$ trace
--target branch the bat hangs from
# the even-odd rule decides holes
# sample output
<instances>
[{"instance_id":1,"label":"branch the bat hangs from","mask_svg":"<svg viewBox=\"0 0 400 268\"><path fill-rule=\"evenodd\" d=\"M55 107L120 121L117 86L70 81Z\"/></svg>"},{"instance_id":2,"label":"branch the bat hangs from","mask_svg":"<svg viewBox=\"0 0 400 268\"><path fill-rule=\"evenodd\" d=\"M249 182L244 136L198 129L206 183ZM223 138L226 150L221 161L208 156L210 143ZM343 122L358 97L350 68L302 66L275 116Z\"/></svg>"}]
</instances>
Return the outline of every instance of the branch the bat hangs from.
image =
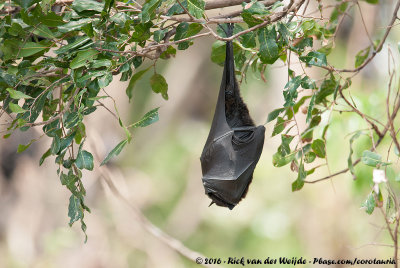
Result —
<instances>
[{"instance_id":1,"label":"branch the bat hangs from","mask_svg":"<svg viewBox=\"0 0 400 268\"><path fill-rule=\"evenodd\" d=\"M256 126L249 114L248 108L241 97L239 87L235 75L233 48L232 40L226 43L226 56L221 84L213 121L207 140L200 158L201 162L203 178L202 179L206 193L212 201L210 205L214 203L219 206L223 206L232 209L246 196L248 189L253 177L254 170L262 152L264 142L265 130L264 125ZM229 24L226 32L227 36L232 36L233 32L233 24Z\"/></svg>"}]
</instances>

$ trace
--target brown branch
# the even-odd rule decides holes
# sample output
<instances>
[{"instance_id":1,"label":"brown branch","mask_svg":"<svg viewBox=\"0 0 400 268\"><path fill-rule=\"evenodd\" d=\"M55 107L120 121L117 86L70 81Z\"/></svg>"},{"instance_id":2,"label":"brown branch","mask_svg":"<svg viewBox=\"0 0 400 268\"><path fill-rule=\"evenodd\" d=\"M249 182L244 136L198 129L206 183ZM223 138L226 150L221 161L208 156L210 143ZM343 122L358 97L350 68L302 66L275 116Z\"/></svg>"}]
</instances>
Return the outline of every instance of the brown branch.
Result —
<instances>
[{"instance_id":1,"label":"brown branch","mask_svg":"<svg viewBox=\"0 0 400 268\"><path fill-rule=\"evenodd\" d=\"M207 21L203 19L190 18L178 16L171 16L161 15L160 18L173 21L184 22L190 22L214 24L231 23L242 23L244 19L238 18L226 18L229 16L224 15L221 17L217 17L209 18ZM239 14L242 12L241 10Z\"/></svg>"},{"instance_id":2,"label":"brown branch","mask_svg":"<svg viewBox=\"0 0 400 268\"><path fill-rule=\"evenodd\" d=\"M345 101L353 110L355 112L363 118L363 119L369 123L379 137L383 136L382 135L382 134L376 125L370 120L360 111L354 106L350 103L350 101L345 98L343 92L341 85L339 88L339 93L341 96Z\"/></svg>"},{"instance_id":3,"label":"brown branch","mask_svg":"<svg viewBox=\"0 0 400 268\"><path fill-rule=\"evenodd\" d=\"M396 260L395 265L395 267L398 267L398 233L400 220L398 216L396 216L396 224L394 230L394 237L393 241L394 245L394 260Z\"/></svg>"},{"instance_id":4,"label":"brown branch","mask_svg":"<svg viewBox=\"0 0 400 268\"><path fill-rule=\"evenodd\" d=\"M70 106L72 103L74 99L74 96L79 92L80 88L76 88L75 92L73 94L64 107L64 109L59 113L55 116L45 121L34 123L27 123L23 126L28 126L32 127L34 126L45 125L53 122L56 120L60 119L64 113L68 111Z\"/></svg>"},{"instance_id":5,"label":"brown branch","mask_svg":"<svg viewBox=\"0 0 400 268\"><path fill-rule=\"evenodd\" d=\"M171 16L161 15L160 18L176 21L184 22L188 22L207 23L212 24L221 23L219 24L226 23L242 23L244 19L238 18L234 18L240 15L243 11L243 9L239 9L241 10L238 10L223 14L213 17L210 18L206 21L202 19L192 19L184 17L178 16ZM258 1L263 4L267 7L272 5L278 1L265 0L263 1ZM243 2L251 2L248 0L244 1L240 1ZM207 8L207 3L205 9L210 9L212 8ZM221 3L225 1L223 1L216 1ZM208 2L211 3L213 2ZM223 6L226 7L228 6Z\"/></svg>"},{"instance_id":6,"label":"brown branch","mask_svg":"<svg viewBox=\"0 0 400 268\"><path fill-rule=\"evenodd\" d=\"M311 184L326 180L341 174L345 173L349 171L349 168L346 168L342 170L332 174L319 179L318 179L311 181L306 181L305 179L304 183L308 183ZM353 166L356 166L361 160L361 158L360 158L353 162Z\"/></svg>"},{"instance_id":7,"label":"brown branch","mask_svg":"<svg viewBox=\"0 0 400 268\"><path fill-rule=\"evenodd\" d=\"M240 5L244 2L248 3L252 1L250 0L213 0L215 1L210 1L206 2L205 9L205 10L209 10L214 9L228 7L233 6ZM279 1L275 0L268 0L263 2L266 6L270 6Z\"/></svg>"},{"instance_id":8,"label":"brown branch","mask_svg":"<svg viewBox=\"0 0 400 268\"><path fill-rule=\"evenodd\" d=\"M187 15L193 20L195 20L195 19L190 13L181 3L179 0L176 0L177 2Z\"/></svg>"},{"instance_id":9,"label":"brown branch","mask_svg":"<svg viewBox=\"0 0 400 268\"><path fill-rule=\"evenodd\" d=\"M175 251L184 257L196 263L196 259L200 257L203 261L206 258L201 253L194 251L188 248L180 241L169 235L149 221L144 214L123 195L116 186L111 178L113 177L111 172L107 166L102 166L98 169L96 169L99 173L100 177L102 178L109 188L114 196L128 206L137 218L141 226L148 232L167 246ZM97 151L96 146L92 146L93 155L94 155L96 162L100 163L101 161L99 155ZM207 265L203 263L198 264L205 267L213 267L217 268L217 265L211 266Z\"/></svg>"},{"instance_id":10,"label":"brown branch","mask_svg":"<svg viewBox=\"0 0 400 268\"><path fill-rule=\"evenodd\" d=\"M400 7L400 0L398 0L392 15L392 18L390 22L387 27L386 31L382 39L376 48L368 58L358 67L354 69L337 69L331 66L320 66L323 68L329 71L342 72L358 72L368 65L376 55L376 54L380 52L397 18L397 13Z\"/></svg>"},{"instance_id":11,"label":"brown branch","mask_svg":"<svg viewBox=\"0 0 400 268\"><path fill-rule=\"evenodd\" d=\"M386 101L386 108L388 121L390 132L390 134L395 145L398 151L400 152L400 145L398 140L396 136L396 132L394 126L393 121L390 115L390 107L389 109L390 103L390 99L391 87L394 75L394 72L393 72L390 77L388 88L387 98Z\"/></svg>"},{"instance_id":12,"label":"brown branch","mask_svg":"<svg viewBox=\"0 0 400 268\"><path fill-rule=\"evenodd\" d=\"M391 230L389 219L388 221L387 216L385 212L380 205L379 208L384 217L386 225L386 229L387 229L392 239L392 240L397 242L397 235L393 233L392 228Z\"/></svg>"},{"instance_id":13,"label":"brown branch","mask_svg":"<svg viewBox=\"0 0 400 268\"><path fill-rule=\"evenodd\" d=\"M395 119L400 108L400 98L399 98L395 106L389 121L386 125L383 131L377 141L371 148L371 150L379 146L379 145L382 141L388 131L390 127L390 121L394 122L392 121ZM349 172L349 168L345 168L345 169L325 177L311 181L303 181L306 183L315 183L329 179L336 176L347 172L348 170ZM360 163L361 159L362 158L358 158L357 160L353 162L353 166L355 166Z\"/></svg>"},{"instance_id":14,"label":"brown branch","mask_svg":"<svg viewBox=\"0 0 400 268\"><path fill-rule=\"evenodd\" d=\"M234 11L227 13L213 17L210 18L210 20L222 18L233 18L240 15L243 11L243 9L238 10ZM276 1L266 0L262 1L258 1L263 4L264 4L264 6L268 7L273 5Z\"/></svg>"},{"instance_id":15,"label":"brown branch","mask_svg":"<svg viewBox=\"0 0 400 268\"><path fill-rule=\"evenodd\" d=\"M291 0L289 4L280 12L278 12L266 17L263 22L231 36L231 37L224 38L217 35L216 37L218 40L225 41L230 41L242 35L253 31L279 20L289 13L295 11L296 11L302 6L305 1L306 0L301 0L296 2L296 4L295 5L293 0Z\"/></svg>"},{"instance_id":16,"label":"brown branch","mask_svg":"<svg viewBox=\"0 0 400 268\"><path fill-rule=\"evenodd\" d=\"M93 48L99 51L122 54L128 54L146 57L151 59L155 59L157 58L147 53L158 48L177 44L197 38L206 36L211 35L211 32L206 32L189 37L181 39L176 41L159 44L149 46L145 48L141 51L139 51L141 52L128 50L129 51L122 51L106 49L95 47Z\"/></svg>"}]
</instances>

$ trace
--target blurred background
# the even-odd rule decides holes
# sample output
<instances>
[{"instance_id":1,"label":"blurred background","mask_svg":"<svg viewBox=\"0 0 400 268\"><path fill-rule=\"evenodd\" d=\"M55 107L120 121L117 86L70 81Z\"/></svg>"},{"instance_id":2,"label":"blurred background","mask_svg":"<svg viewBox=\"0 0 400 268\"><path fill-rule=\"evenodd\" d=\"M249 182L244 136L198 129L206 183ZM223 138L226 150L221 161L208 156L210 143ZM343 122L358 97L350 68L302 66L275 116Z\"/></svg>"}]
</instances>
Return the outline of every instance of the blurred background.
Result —
<instances>
[{"instance_id":1,"label":"blurred background","mask_svg":"<svg viewBox=\"0 0 400 268\"><path fill-rule=\"evenodd\" d=\"M266 136L263 153L256 169L247 197L231 211L214 205L209 208L210 199L205 195L201 180L200 156L211 124L223 69L210 61L212 38L201 38L187 50L178 52L176 57L158 64L156 70L164 75L169 85L168 101L153 93L148 83L150 72L136 85L133 100L130 104L125 94L127 84L116 77L106 91L114 97L124 122L128 124L134 122L151 109L160 106L158 122L148 127L133 130L133 141L105 168L95 163L95 172L86 172L83 179L87 192L87 204L93 212L85 216L88 238L86 245L79 224L69 227L67 214L69 191L62 186L56 174L56 165L51 157L39 168L39 158L50 145L50 140L42 138L21 155L16 153L17 144L25 144L42 134L41 129L15 134L0 143L0 267L200 267L179 254L147 231L135 210L113 194L102 178L106 171L124 197L151 222L192 250L211 258L268 258L291 257L340 259L365 258L387 259L393 256L390 237L384 228L384 218L378 209L370 216L360 208L370 191L372 184L372 169L361 165L356 167L357 181L348 173L314 184L306 184L301 191L291 192L291 183L298 177L289 167L275 168L272 164L272 157L280 143L280 136L271 137L274 122L266 124ZM381 53L353 80L352 97L360 110L372 116L385 117L385 102L388 80L388 56L390 51L398 65L397 41L400 33L395 27ZM250 72L241 86L242 95L255 122L264 125L269 112L283 104L282 92L287 80L287 68L281 60L266 70L266 82ZM333 112L327 136L327 149L329 165L319 169L307 179L318 179L347 167L350 132L368 127L357 115ZM369 45L358 9L353 8L345 19L328 62L337 67L353 67L355 54ZM113 115L100 107L85 122L88 137L85 146L96 153L100 161L125 135ZM383 1L375 6L359 1L368 31L376 39L380 38L392 15L392 1ZM372 145L369 137L362 137L354 143L354 160ZM324 73L314 68L306 72L317 80ZM305 128L305 117L298 115L299 124ZM310 1L309 11L317 9L316 1ZM394 163L392 173L399 172L398 164ZM104 102L112 110L113 102ZM323 123L317 134L322 134Z\"/></svg>"}]
</instances>

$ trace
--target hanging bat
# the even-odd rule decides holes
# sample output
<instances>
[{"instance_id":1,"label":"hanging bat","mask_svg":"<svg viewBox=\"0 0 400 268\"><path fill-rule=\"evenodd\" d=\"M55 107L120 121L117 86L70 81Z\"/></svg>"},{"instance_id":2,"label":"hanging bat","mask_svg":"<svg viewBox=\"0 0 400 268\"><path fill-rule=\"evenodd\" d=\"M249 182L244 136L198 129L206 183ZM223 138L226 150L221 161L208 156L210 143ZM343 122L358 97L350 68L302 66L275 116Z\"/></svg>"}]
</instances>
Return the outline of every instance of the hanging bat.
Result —
<instances>
[{"instance_id":1,"label":"hanging bat","mask_svg":"<svg viewBox=\"0 0 400 268\"><path fill-rule=\"evenodd\" d=\"M212 201L210 205L214 203L219 206L223 206L232 209L246 196L248 189L253 177L253 173L262 151L264 141L265 129L263 125L256 126L251 118L247 107L240 95L240 90L235 75L233 48L232 41L226 42L226 56L221 84L214 116L209 134L200 159L202 168L202 180L206 193ZM228 24L228 36L233 35L233 24Z\"/></svg>"}]
</instances>

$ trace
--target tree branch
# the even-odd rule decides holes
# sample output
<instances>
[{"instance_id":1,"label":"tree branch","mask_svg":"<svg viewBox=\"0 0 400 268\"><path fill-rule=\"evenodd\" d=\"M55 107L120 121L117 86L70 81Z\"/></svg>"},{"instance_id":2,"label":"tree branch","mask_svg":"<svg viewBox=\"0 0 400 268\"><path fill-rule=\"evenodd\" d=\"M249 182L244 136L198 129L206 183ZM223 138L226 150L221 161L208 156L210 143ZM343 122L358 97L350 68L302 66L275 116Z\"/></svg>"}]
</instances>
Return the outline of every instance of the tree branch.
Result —
<instances>
[{"instance_id":1,"label":"tree branch","mask_svg":"<svg viewBox=\"0 0 400 268\"><path fill-rule=\"evenodd\" d=\"M213 1L207 1L205 6L205 10L209 10L214 9L228 7L233 6L240 5L244 2L248 3L252 1L250 0L215 0ZM267 6L270 6L279 1L277 0L267 0L262 2Z\"/></svg>"},{"instance_id":2,"label":"tree branch","mask_svg":"<svg viewBox=\"0 0 400 268\"><path fill-rule=\"evenodd\" d=\"M121 193L112 180L112 173L107 166L101 166L98 170L100 176L108 186L114 196L122 202L126 204L136 216L140 224L145 230L163 243L170 248L189 260L193 261L195 264L197 258L202 258L203 261L206 258L200 253L192 250L188 248L180 241L169 235L149 221L143 214L140 209L135 206ZM96 149L96 146L92 146L95 158L98 163L102 162L101 161ZM198 265L205 267L213 267L217 268L220 267L216 265L210 266L202 263Z\"/></svg>"},{"instance_id":3,"label":"tree branch","mask_svg":"<svg viewBox=\"0 0 400 268\"><path fill-rule=\"evenodd\" d=\"M371 150L379 146L388 131L389 131L390 127L390 122L393 122L400 108L400 97L397 102L391 115L390 119L387 123L383 131L377 141L371 148ZM304 181L304 183L315 183L326 180L349 171L349 168L345 168L345 169L325 177L311 181ZM353 162L353 166L355 166L360 163L361 159L362 158L358 158L357 160Z\"/></svg>"},{"instance_id":4,"label":"tree branch","mask_svg":"<svg viewBox=\"0 0 400 268\"><path fill-rule=\"evenodd\" d=\"M359 67L352 69L337 69L331 66L328 67L324 66L320 66L323 68L329 71L342 72L358 72L361 70L371 62L376 55L376 54L380 52L394 24L394 23L398 17L397 16L398 11L400 7L400 0L398 0L392 15L392 19L388 25L384 35L382 39L376 48L372 53Z\"/></svg>"},{"instance_id":5,"label":"tree branch","mask_svg":"<svg viewBox=\"0 0 400 268\"><path fill-rule=\"evenodd\" d=\"M45 121L34 123L27 123L23 126L27 126L31 127L35 126L44 125L51 123L56 120L60 119L65 112L67 112L70 106L74 100L74 96L79 92L80 88L76 88L75 92L73 94L64 107L64 109L59 113L55 116Z\"/></svg>"}]
</instances>

